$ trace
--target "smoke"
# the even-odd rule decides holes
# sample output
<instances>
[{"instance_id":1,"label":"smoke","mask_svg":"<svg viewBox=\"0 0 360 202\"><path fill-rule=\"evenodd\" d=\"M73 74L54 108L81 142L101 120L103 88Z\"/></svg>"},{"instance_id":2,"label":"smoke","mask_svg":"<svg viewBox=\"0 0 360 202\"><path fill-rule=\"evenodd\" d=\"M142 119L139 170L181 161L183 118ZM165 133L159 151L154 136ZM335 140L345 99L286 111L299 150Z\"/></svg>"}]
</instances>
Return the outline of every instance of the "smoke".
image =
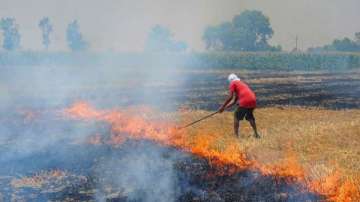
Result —
<instances>
[{"instance_id":1,"label":"smoke","mask_svg":"<svg viewBox=\"0 0 360 202\"><path fill-rule=\"evenodd\" d=\"M96 169L96 175L99 179L98 182L99 190L103 191L98 193L98 201L105 201L105 195L110 195L105 191L112 192L107 188L111 187L116 188L117 193L116 197L125 197L129 201L137 201L152 202L156 201L161 202L170 202L175 201L178 196L180 190L178 180L177 173L175 169L175 161L181 158L179 153L170 152L163 148L150 143L142 142L137 142L129 144L132 146L125 146L125 148L121 148L121 156L116 152L110 156L101 161Z\"/></svg>"},{"instance_id":2,"label":"smoke","mask_svg":"<svg viewBox=\"0 0 360 202\"><path fill-rule=\"evenodd\" d=\"M89 60L91 53L79 53L77 54L60 54L56 56L47 57L38 65L33 65L36 61L25 61L23 65L1 66L0 83L0 150L2 154L0 158L0 164L7 165L0 168L0 174L18 176L56 168L69 170L75 172L82 172L87 169L86 164L90 164L96 167L92 177L99 179L96 183L97 191L95 200L104 201L115 193L120 192L131 201L175 201L177 194L177 172L173 169L175 156L167 156L166 151L148 144L121 149L120 156L117 148L107 147L111 150L106 157L100 159L82 148L93 135L110 136L110 126L101 122L69 120L63 116L63 110L75 102L83 100L100 109L117 108L142 105L148 105L161 110L175 110L173 102L176 97L164 96L164 86L176 86L183 81L182 75L176 70L177 63L171 56L163 59L161 55L151 54L143 57L144 61L139 61L131 57L122 56L124 63L120 64L112 61L117 56L110 53L103 53L100 58L93 58ZM110 192L106 191L111 184L116 191Z\"/></svg>"},{"instance_id":3,"label":"smoke","mask_svg":"<svg viewBox=\"0 0 360 202\"><path fill-rule=\"evenodd\" d=\"M6 62L0 61L0 165L0 174L9 175L21 175L54 168L62 168L73 169L85 166L85 161L95 167L91 176L96 179L96 201L106 201L112 196L130 201L161 202L175 202L184 186L190 188L185 180L179 180L179 173L175 168L178 160L184 158L184 154L170 152L166 149L147 143L134 143L118 148L107 147L99 160L95 154L89 153L81 146L68 146L83 144L95 134L106 136L110 134L110 126L103 123L87 121L83 122L65 119L61 114L62 110L77 101L84 100L101 109L116 108L143 105L149 105L161 111L176 110L176 102L180 97L181 86L186 82L187 76L176 68L185 64L177 57L168 54L154 53L138 56L105 52L95 54L89 53L63 53L55 52L48 55L44 53L27 52L14 57L19 64L5 67ZM41 47L41 36L37 21L44 16L49 16L54 25L54 31L50 50L66 49L65 36L66 24L78 18L84 38L96 50L142 50L146 36L151 27L156 24L168 25L175 34L176 40L184 40L197 49L202 49L201 36L204 28L209 24L214 24L238 14L243 7L234 1L229 4L218 1L212 1L209 7L204 6L207 2L161 2L167 8L161 8L155 3L125 3L121 1L113 6L107 3L99 5L93 1L86 3L90 9L81 9L85 3L81 1L62 3L64 6L49 4L43 1L37 1L37 6L26 6L24 2L6 3L4 15L14 16L19 24L23 39L23 47L34 49ZM217 10L232 10L225 15L220 18ZM170 92L165 87L173 86L175 90ZM274 17L275 31L279 25ZM93 15L93 13L99 13L97 9L102 10L101 15ZM37 12L39 8L49 8L41 11ZM189 16L185 11L193 12ZM207 87L206 79L203 86ZM123 12L118 11L121 6ZM219 9L220 4L224 9Z\"/></svg>"},{"instance_id":4,"label":"smoke","mask_svg":"<svg viewBox=\"0 0 360 202\"><path fill-rule=\"evenodd\" d=\"M92 134L97 130L94 126L82 127L68 121L62 120L58 110L66 105L76 98L76 93L83 84L85 78L75 74L72 74L69 68L56 66L17 66L13 67L3 67L0 77L1 95L6 99L1 99L0 136L2 140L1 147L3 154L0 158L2 162L26 158L35 154L45 152L53 149L57 150L61 150L65 142L68 144L78 139L79 142ZM76 72L75 68L72 72Z\"/></svg>"},{"instance_id":5,"label":"smoke","mask_svg":"<svg viewBox=\"0 0 360 202\"><path fill-rule=\"evenodd\" d=\"M261 10L269 17L275 31L273 42L281 45L287 50L292 50L295 45L295 36L299 36L299 47L304 50L312 46L319 46L330 43L335 38L352 37L360 28L356 22L351 26L347 25L355 19L359 19L359 1L355 0L337 1L319 0L315 2L308 0L296 1L278 0L266 2L259 0L204 0L192 1L188 0L178 1L168 1L164 0L150 1L139 0L135 1L116 0L98 1L88 1L83 0L73 1L68 0L58 3L42 0L27 2L19 0L1 0L0 17L16 17L23 37L22 41L24 49L41 50L41 34L37 24L42 17L48 16L54 25L53 41L49 48L51 50L67 50L65 31L67 24L73 20L78 19L86 39L91 42L91 47L95 50L139 51L143 50L147 34L151 27L157 24L167 25L175 34L177 39L186 41L193 50L204 50L204 45L201 38L206 26L220 23L229 20L234 16L245 10Z\"/></svg>"}]
</instances>

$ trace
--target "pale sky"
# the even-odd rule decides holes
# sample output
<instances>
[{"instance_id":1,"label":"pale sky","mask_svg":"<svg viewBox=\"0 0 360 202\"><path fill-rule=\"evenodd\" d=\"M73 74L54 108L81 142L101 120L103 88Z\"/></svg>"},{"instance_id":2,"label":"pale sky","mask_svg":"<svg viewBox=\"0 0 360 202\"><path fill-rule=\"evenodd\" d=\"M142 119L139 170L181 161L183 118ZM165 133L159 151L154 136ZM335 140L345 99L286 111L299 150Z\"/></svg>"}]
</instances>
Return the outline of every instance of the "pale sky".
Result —
<instances>
[{"instance_id":1,"label":"pale sky","mask_svg":"<svg viewBox=\"0 0 360 202\"><path fill-rule=\"evenodd\" d=\"M261 11L269 18L275 33L271 43L282 45L287 51L294 47L296 34L298 35L300 48L305 49L311 46L317 46L329 43L335 38L353 37L354 33L360 31L360 0L0 0L0 17L15 17L22 37L21 44L23 50L39 50L43 49L41 42L41 33L38 27L39 20L47 15L53 23L54 31L51 37L52 42L50 50L67 50L65 35L66 25L73 20L77 19L85 39L89 41L92 50L142 51L147 34L151 27L157 24L168 26L172 31L176 39L186 41L191 49L200 51L204 49L204 44L201 38L206 25L212 25L231 20L233 16L247 9L251 10L255 9Z\"/></svg>"}]
</instances>

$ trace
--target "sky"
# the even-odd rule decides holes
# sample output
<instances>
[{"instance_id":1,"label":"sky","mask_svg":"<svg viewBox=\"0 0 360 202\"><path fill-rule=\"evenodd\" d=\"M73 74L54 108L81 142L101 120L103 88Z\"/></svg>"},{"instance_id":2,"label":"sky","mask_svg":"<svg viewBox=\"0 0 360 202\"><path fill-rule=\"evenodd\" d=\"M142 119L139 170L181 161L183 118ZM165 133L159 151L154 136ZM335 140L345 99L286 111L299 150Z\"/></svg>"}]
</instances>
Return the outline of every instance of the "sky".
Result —
<instances>
[{"instance_id":1,"label":"sky","mask_svg":"<svg viewBox=\"0 0 360 202\"><path fill-rule=\"evenodd\" d=\"M21 44L22 50L42 50L41 33L37 23L44 15L49 17L54 27L54 31L51 37L52 43L49 50L68 50L66 42L65 33L67 24L76 19L80 25L80 29L84 37L90 44L92 51L142 51L149 31L154 25L159 24L169 27L173 34L175 39L185 41L191 50L198 51L204 50L204 44L202 40L203 31L209 25L214 25L230 20L236 15L245 10L260 10L269 18L275 33L270 43L274 45L280 44L286 51L294 48L296 35L299 39L299 48L304 50L312 46L320 46L332 42L334 38L353 37L354 33L360 31L360 0L0 0L0 17L15 17L22 37Z\"/></svg>"}]
</instances>

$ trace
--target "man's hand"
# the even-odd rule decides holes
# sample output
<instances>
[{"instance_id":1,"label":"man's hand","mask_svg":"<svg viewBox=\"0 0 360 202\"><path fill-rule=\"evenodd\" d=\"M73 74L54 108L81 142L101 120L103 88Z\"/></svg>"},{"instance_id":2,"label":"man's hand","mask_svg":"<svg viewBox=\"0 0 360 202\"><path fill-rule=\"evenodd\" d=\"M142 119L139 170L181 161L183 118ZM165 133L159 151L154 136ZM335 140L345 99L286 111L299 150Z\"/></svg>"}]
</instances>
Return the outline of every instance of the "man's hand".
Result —
<instances>
[{"instance_id":1,"label":"man's hand","mask_svg":"<svg viewBox=\"0 0 360 202\"><path fill-rule=\"evenodd\" d=\"M219 113L221 113L226 109L224 107L220 107L218 110Z\"/></svg>"},{"instance_id":2,"label":"man's hand","mask_svg":"<svg viewBox=\"0 0 360 202\"><path fill-rule=\"evenodd\" d=\"M224 103L218 110L219 113L221 113L225 110L227 105L230 103L233 98L234 92L230 92L229 96L228 97Z\"/></svg>"}]
</instances>

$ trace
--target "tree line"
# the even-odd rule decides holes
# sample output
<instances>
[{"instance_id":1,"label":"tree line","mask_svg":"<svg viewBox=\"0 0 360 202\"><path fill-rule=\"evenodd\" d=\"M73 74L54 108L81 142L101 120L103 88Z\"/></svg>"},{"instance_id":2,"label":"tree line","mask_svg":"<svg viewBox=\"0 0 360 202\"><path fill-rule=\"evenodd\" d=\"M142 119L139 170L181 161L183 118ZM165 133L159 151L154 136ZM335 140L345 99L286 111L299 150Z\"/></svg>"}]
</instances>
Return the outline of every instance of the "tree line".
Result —
<instances>
[{"instance_id":1,"label":"tree line","mask_svg":"<svg viewBox=\"0 0 360 202\"><path fill-rule=\"evenodd\" d=\"M2 47L6 50L10 51L20 49L21 36L19 32L19 27L16 22L15 18L2 18L0 21L0 28L3 33L3 42ZM68 24L66 31L66 38L68 46L71 50L75 51L86 50L89 46L88 42L85 41L80 31L80 29L77 19ZM53 26L48 17L43 17L39 22L38 26L42 33L42 43L46 50L48 49L51 43L50 36L53 31Z\"/></svg>"},{"instance_id":2,"label":"tree line","mask_svg":"<svg viewBox=\"0 0 360 202\"><path fill-rule=\"evenodd\" d=\"M309 48L308 51L311 52L315 52L334 51L353 52L360 52L360 32L358 32L354 34L354 38L352 39L346 37L342 39L335 39L332 43L321 47Z\"/></svg>"},{"instance_id":3,"label":"tree line","mask_svg":"<svg viewBox=\"0 0 360 202\"><path fill-rule=\"evenodd\" d=\"M239 51L247 52L266 51L275 52L283 50L280 45L274 46L269 44L269 40L273 37L274 33L269 18L260 11L254 10L247 10L234 16L231 21L224 22L217 25L211 25L206 28L203 33L202 38L205 44L206 49L212 51ZM148 34L145 45L144 50L151 52L182 52L188 50L188 45L183 41L176 41L173 34L168 27L160 25L154 25ZM14 18L2 18L0 21L0 28L3 34L3 42L2 47L6 50L16 50L20 48L21 36L19 32L19 27ZM357 52L360 51L360 32L358 32L353 39L346 38L342 39L335 39L331 44L320 47L310 48L307 50L310 52L335 51ZM69 49L73 51L81 51L86 50L90 47L89 43L83 38L78 21L74 20L68 24L66 31L66 38ZM42 34L42 44L47 51L51 43L51 35L54 30L53 25L48 17L43 17L38 24Z\"/></svg>"}]
</instances>

